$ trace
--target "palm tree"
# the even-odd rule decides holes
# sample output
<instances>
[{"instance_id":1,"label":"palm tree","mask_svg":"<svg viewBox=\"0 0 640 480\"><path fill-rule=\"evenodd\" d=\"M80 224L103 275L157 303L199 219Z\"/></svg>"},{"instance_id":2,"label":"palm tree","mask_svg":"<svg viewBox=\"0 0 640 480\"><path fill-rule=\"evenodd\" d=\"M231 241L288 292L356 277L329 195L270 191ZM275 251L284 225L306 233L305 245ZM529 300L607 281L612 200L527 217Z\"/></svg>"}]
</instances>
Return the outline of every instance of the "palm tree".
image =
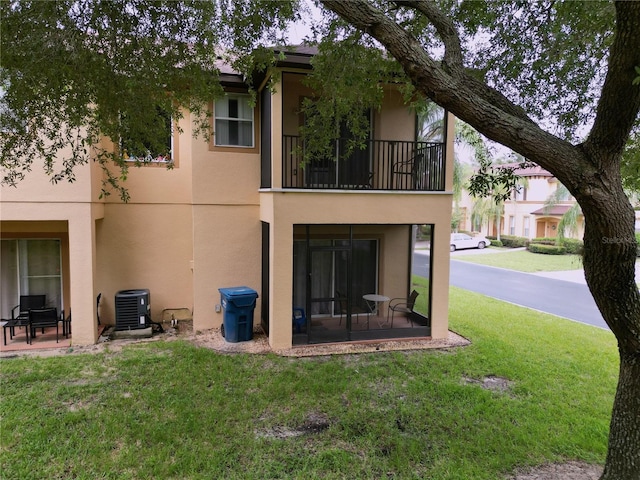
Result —
<instances>
[{"instance_id":1,"label":"palm tree","mask_svg":"<svg viewBox=\"0 0 640 480\"><path fill-rule=\"evenodd\" d=\"M486 197L482 198L476 198L473 205L472 212L472 218L476 219L481 224L485 222L490 225L492 221L495 221L497 230L496 235L497 240L500 241L501 224L501 220L503 213L504 201L492 197Z\"/></svg>"},{"instance_id":2,"label":"palm tree","mask_svg":"<svg viewBox=\"0 0 640 480\"><path fill-rule=\"evenodd\" d=\"M445 111L435 103L427 100L416 106L418 121L418 141L435 142L444 141L445 121ZM457 231L462 215L460 203L465 184L471 175L471 167L460 160L456 152L454 150L453 177L453 193L454 207L452 215L452 230ZM488 156L488 150L480 134L466 123L456 119L454 144L470 146L473 150L477 161Z\"/></svg>"},{"instance_id":3,"label":"palm tree","mask_svg":"<svg viewBox=\"0 0 640 480\"><path fill-rule=\"evenodd\" d=\"M565 237L565 232L567 232L571 235L577 236L579 231L579 218L582 213L580 206L576 201L571 206L562 216L558 225L557 243L560 243ZM545 201L543 212L548 213L553 207L569 200L571 196L566 187L563 184L559 183L556 189Z\"/></svg>"}]
</instances>

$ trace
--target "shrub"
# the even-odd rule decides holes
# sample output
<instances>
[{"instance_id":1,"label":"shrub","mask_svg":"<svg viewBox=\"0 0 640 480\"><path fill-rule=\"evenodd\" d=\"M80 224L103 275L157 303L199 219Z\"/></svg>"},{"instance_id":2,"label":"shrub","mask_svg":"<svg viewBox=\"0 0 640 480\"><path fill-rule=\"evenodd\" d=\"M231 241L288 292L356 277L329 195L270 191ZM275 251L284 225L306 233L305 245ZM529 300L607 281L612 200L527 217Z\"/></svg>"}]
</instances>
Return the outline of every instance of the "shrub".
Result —
<instances>
[{"instance_id":1,"label":"shrub","mask_svg":"<svg viewBox=\"0 0 640 480\"><path fill-rule=\"evenodd\" d=\"M489 239L491 240L491 246L500 247L502 247L504 242L493 239Z\"/></svg>"},{"instance_id":2,"label":"shrub","mask_svg":"<svg viewBox=\"0 0 640 480\"><path fill-rule=\"evenodd\" d=\"M583 242L578 239L566 238L562 240L561 245L566 249L567 253L572 254L582 254L583 246Z\"/></svg>"},{"instance_id":3,"label":"shrub","mask_svg":"<svg viewBox=\"0 0 640 480\"><path fill-rule=\"evenodd\" d=\"M528 245L528 250L533 253L547 254L552 255L562 255L566 253L566 248L561 246L541 244L532 243Z\"/></svg>"},{"instance_id":4,"label":"shrub","mask_svg":"<svg viewBox=\"0 0 640 480\"><path fill-rule=\"evenodd\" d=\"M546 245L553 246L558 246L558 244L566 249L566 253L573 254L582 254L583 246L582 240L570 238L565 238L560 241L556 236L556 238L548 237L539 237L531 240L531 243L536 244Z\"/></svg>"},{"instance_id":5,"label":"shrub","mask_svg":"<svg viewBox=\"0 0 640 480\"><path fill-rule=\"evenodd\" d=\"M514 248L525 247L528 245L529 241L527 238L507 235L502 235L501 240L504 246L510 248Z\"/></svg>"},{"instance_id":6,"label":"shrub","mask_svg":"<svg viewBox=\"0 0 640 480\"><path fill-rule=\"evenodd\" d=\"M636 241L638 245L637 248L637 256L640 257L640 232L636 232L638 233L635 233Z\"/></svg>"},{"instance_id":7,"label":"shrub","mask_svg":"<svg viewBox=\"0 0 640 480\"><path fill-rule=\"evenodd\" d=\"M557 238L545 237L539 237L531 239L531 243L549 245L556 245Z\"/></svg>"}]
</instances>

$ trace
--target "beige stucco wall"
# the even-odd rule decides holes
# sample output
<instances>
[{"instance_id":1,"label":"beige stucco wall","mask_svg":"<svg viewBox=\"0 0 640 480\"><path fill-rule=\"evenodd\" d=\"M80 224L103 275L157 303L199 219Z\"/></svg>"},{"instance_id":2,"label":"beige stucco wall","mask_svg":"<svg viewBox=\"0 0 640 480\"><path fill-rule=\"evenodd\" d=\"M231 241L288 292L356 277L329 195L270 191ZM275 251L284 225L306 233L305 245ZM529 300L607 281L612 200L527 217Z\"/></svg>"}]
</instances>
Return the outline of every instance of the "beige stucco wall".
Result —
<instances>
[{"instance_id":1,"label":"beige stucco wall","mask_svg":"<svg viewBox=\"0 0 640 480\"><path fill-rule=\"evenodd\" d=\"M150 292L151 318L160 322L162 310L166 308L193 308L192 243L192 215L190 206L178 204L106 204L104 219L97 222L96 234L97 240L97 283L102 295L100 311L102 323L115 325L114 296L119 290L148 288Z\"/></svg>"},{"instance_id":2,"label":"beige stucco wall","mask_svg":"<svg viewBox=\"0 0 640 480\"><path fill-rule=\"evenodd\" d=\"M281 191L281 143L283 122L286 129L297 127L299 98L309 93L296 82L273 94L271 114L272 136L273 188L260 192L260 155L258 149L216 149L203 139L192 139L191 118L187 115L181 125L184 132L174 143L175 168L168 170L161 164L130 168L125 185L131 196L130 202L124 205L115 194L98 202L101 173L96 164L79 167L75 184L50 185L44 176L34 172L16 191L2 186L1 221L64 222L68 230L69 302L73 312L73 342L81 345L97 341L95 296L102 292L101 317L104 323L114 323L114 297L118 290L148 288L151 293L151 317L158 322L164 308L193 308L194 329L199 330L220 326L223 314L214 312L219 300L218 288L245 285L260 291L261 269L261 220L270 223L270 342L275 349L291 346L291 308L293 245L293 226L299 224L370 224L371 235L378 235L381 243L380 289L390 296L401 296L406 293L407 261L398 260L407 250L406 224L434 224L432 299L432 337L441 339L447 335L449 238L451 207L453 121L448 135L446 193L338 191ZM381 112L374 115L375 138L413 140L415 133L414 115L398 102L402 99L395 90L389 89ZM262 301L259 297L254 320L259 323ZM256 146L259 141L256 127Z\"/></svg>"},{"instance_id":3,"label":"beige stucco wall","mask_svg":"<svg viewBox=\"0 0 640 480\"><path fill-rule=\"evenodd\" d=\"M4 185L0 186L0 199L2 203L2 208L11 203L18 202L54 202L59 203L90 202L94 199L92 188L92 176L91 171L92 163L76 167L74 171L75 179L73 183L63 180L55 184L51 182L51 178L43 171L41 162L36 162L32 171L27 173L25 178L14 187Z\"/></svg>"},{"instance_id":4,"label":"beige stucco wall","mask_svg":"<svg viewBox=\"0 0 640 480\"><path fill-rule=\"evenodd\" d=\"M261 252L261 226L258 216L258 206L242 205L233 206L217 205L198 205L193 208L194 228L194 328L202 330L221 326L223 319L222 312L215 312L215 305L220 303L219 288L246 286L260 292ZM254 314L254 325L259 324L261 299L259 297Z\"/></svg>"},{"instance_id":5,"label":"beige stucco wall","mask_svg":"<svg viewBox=\"0 0 640 480\"><path fill-rule=\"evenodd\" d=\"M384 88L385 96L380 110L375 110L373 114L374 138L380 140L396 140L415 141L416 129L415 123L416 117L414 112L404 104L402 95L395 86L385 85Z\"/></svg>"},{"instance_id":6,"label":"beige stucco wall","mask_svg":"<svg viewBox=\"0 0 640 480\"><path fill-rule=\"evenodd\" d=\"M432 299L432 338L444 338L448 333L449 230L451 207L451 193L432 194L397 192L334 192L330 193L313 191L261 191L260 219L270 224L270 244L271 248L270 269L271 301L269 306L270 330L270 343L273 348L289 348L291 344L291 307L293 240L293 226L299 224L373 224L370 231L377 232L384 243L381 247L380 289L388 296L402 296L406 294L408 240L406 236L406 224L434 224ZM403 229L395 229L385 224L403 225Z\"/></svg>"},{"instance_id":7,"label":"beige stucco wall","mask_svg":"<svg viewBox=\"0 0 640 480\"><path fill-rule=\"evenodd\" d=\"M86 202L50 202L37 201L5 202L3 197L0 216L3 238L28 238L39 232L41 237L49 231L53 237L64 239L64 225L68 234L66 241L62 243L62 259L64 271L67 275L62 282L69 282L69 287L63 284L63 294L65 309L72 311L73 331L73 342L80 345L96 343L97 337L95 299L96 292L95 265L95 221L104 216L103 205ZM54 230L63 230L55 234Z\"/></svg>"}]
</instances>

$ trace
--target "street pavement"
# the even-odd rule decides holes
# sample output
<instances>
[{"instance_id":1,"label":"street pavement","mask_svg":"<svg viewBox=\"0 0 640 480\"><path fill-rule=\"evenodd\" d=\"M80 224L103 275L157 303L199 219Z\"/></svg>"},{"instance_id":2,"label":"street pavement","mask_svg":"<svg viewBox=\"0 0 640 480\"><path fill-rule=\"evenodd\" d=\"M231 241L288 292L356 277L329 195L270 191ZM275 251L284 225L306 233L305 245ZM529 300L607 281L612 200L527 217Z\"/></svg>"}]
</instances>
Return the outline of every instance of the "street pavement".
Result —
<instances>
[{"instance_id":1,"label":"street pavement","mask_svg":"<svg viewBox=\"0 0 640 480\"><path fill-rule=\"evenodd\" d=\"M582 269L559 272L549 272L527 273L476 264L455 259L462 256L499 254L505 250L489 249L480 250L472 249L452 252L450 266L450 285L476 292L501 300L604 329L609 329L597 307L587 286ZM414 259L414 273L423 276L428 276L428 250L417 250Z\"/></svg>"}]
</instances>

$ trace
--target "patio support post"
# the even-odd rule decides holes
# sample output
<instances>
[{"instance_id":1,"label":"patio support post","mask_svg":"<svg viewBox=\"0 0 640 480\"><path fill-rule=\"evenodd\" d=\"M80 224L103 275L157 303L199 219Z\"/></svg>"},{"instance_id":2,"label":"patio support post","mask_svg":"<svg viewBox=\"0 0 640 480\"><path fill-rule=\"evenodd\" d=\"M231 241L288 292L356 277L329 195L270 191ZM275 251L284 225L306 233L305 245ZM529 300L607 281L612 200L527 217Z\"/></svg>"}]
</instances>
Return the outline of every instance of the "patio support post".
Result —
<instances>
[{"instance_id":1,"label":"patio support post","mask_svg":"<svg viewBox=\"0 0 640 480\"><path fill-rule=\"evenodd\" d=\"M279 222L275 221L271 224L270 233L270 289L269 318L270 322L269 329L269 344L274 349L286 349L292 347L292 297L293 281L291 272L293 267L293 225L285 221Z\"/></svg>"},{"instance_id":2,"label":"patio support post","mask_svg":"<svg viewBox=\"0 0 640 480\"><path fill-rule=\"evenodd\" d=\"M90 204L78 207L85 211L73 216L69 220L69 249L71 296L72 334L73 344L82 345L96 344L98 338L97 329L95 291L96 253L96 237L95 220L98 216ZM65 314L69 314L68 308Z\"/></svg>"}]
</instances>

